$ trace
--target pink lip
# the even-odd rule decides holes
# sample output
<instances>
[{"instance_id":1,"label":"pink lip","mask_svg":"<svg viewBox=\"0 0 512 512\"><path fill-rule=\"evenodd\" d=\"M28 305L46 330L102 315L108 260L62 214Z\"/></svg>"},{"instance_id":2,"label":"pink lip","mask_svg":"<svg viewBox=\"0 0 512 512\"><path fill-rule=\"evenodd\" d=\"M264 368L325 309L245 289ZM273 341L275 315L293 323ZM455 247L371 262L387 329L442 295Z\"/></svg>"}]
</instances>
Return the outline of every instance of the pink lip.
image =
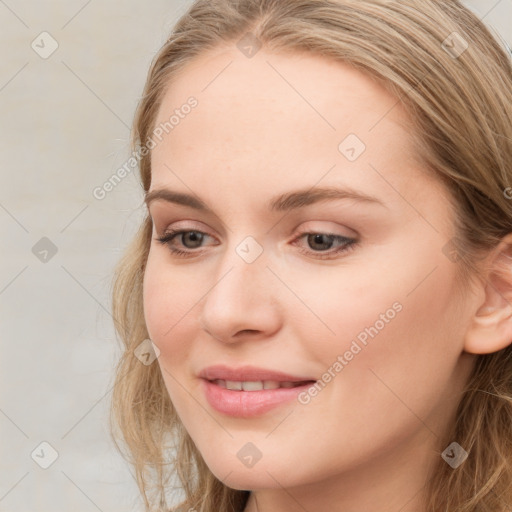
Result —
<instances>
[{"instance_id":1,"label":"pink lip","mask_svg":"<svg viewBox=\"0 0 512 512\"><path fill-rule=\"evenodd\" d=\"M309 376L296 376L249 366L234 369L223 366L213 366L204 369L199 375L202 379L203 390L210 406L219 412L233 417L248 418L263 414L278 406L296 399L297 395L311 386L312 382L291 388L282 388L256 391L230 390L224 388L210 381L219 379L237 381L260 381L269 380L283 382L317 381Z\"/></svg>"},{"instance_id":2,"label":"pink lip","mask_svg":"<svg viewBox=\"0 0 512 512\"><path fill-rule=\"evenodd\" d=\"M276 371L250 366L249 365L237 368L233 368L223 365L210 366L204 369L199 373L199 377L209 380L216 380L218 379L236 381L260 381L269 380L283 382L299 382L309 380L316 381L317 379L311 376L296 376Z\"/></svg>"}]
</instances>

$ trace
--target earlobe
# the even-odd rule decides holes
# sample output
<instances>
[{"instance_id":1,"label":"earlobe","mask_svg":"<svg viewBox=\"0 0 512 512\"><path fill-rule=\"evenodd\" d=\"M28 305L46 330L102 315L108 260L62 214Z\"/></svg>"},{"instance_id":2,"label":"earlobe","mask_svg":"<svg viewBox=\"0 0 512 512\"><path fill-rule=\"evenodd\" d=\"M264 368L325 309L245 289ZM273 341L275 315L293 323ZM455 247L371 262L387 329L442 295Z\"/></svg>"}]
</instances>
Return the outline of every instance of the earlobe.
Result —
<instances>
[{"instance_id":1,"label":"earlobe","mask_svg":"<svg viewBox=\"0 0 512 512\"><path fill-rule=\"evenodd\" d=\"M508 234L492 252L490 265L486 273L487 279L482 285L485 289L485 299L474 315L465 337L464 350L469 353L476 354L488 354L496 352L512 344L512 234Z\"/></svg>"}]
</instances>

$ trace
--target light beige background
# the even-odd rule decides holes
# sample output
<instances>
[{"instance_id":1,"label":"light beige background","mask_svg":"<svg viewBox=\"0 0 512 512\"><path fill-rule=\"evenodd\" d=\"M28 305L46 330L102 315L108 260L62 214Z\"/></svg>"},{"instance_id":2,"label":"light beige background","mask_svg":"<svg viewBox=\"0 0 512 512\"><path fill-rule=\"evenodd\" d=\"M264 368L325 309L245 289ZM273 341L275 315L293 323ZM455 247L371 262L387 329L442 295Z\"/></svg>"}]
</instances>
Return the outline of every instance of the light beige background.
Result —
<instances>
[{"instance_id":1,"label":"light beige background","mask_svg":"<svg viewBox=\"0 0 512 512\"><path fill-rule=\"evenodd\" d=\"M92 190L105 182L128 157L129 129L150 61L178 17L192 2L180 0L125 1L75 0L69 1L0 0L0 38L3 50L0 68L0 225L2 241L0 275L0 512L143 511L131 470L114 450L108 435L107 415L115 361L120 356L110 313L110 288L112 269L142 217L142 192L135 175L130 175L102 200L95 199ZM512 0L473 0L467 3L512 46ZM51 449L41 443L48 442L59 456L47 470L38 465L50 460ZM48 32L59 47L48 59L40 56L51 49L52 40L41 32ZM38 242L46 236L58 251L53 255L46 242Z\"/></svg>"}]
</instances>

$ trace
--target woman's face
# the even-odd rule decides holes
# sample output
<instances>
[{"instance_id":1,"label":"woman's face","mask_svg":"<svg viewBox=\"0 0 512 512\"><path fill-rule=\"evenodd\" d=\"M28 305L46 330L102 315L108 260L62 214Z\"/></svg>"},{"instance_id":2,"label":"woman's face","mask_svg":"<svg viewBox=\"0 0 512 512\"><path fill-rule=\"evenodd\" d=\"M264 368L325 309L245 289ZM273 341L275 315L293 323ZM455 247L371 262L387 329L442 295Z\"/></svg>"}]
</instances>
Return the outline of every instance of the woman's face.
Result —
<instances>
[{"instance_id":1,"label":"woman's face","mask_svg":"<svg viewBox=\"0 0 512 512\"><path fill-rule=\"evenodd\" d=\"M149 206L154 228L144 282L144 309L149 335L160 351L158 361L167 389L180 418L213 473L229 486L240 489L291 488L350 476L351 490L359 485L356 476L371 472L376 480L400 467L411 481L444 449L439 440L454 412L474 359L463 351L465 332L474 309L470 293L463 299L458 293L454 256L449 250L454 224L446 190L415 161L406 115L396 100L374 81L349 66L316 56L273 54L260 50L251 59L236 48L214 51L190 64L166 92L155 126L167 125L152 152L152 176ZM173 229L187 232L160 242Z\"/></svg>"}]
</instances>

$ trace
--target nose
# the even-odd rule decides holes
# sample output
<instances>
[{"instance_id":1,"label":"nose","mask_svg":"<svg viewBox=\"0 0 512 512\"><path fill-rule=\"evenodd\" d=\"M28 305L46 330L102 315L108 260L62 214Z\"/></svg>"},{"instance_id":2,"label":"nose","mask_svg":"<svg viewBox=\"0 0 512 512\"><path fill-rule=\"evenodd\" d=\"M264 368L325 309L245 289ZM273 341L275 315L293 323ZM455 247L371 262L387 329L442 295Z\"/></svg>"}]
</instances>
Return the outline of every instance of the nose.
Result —
<instances>
[{"instance_id":1,"label":"nose","mask_svg":"<svg viewBox=\"0 0 512 512\"><path fill-rule=\"evenodd\" d=\"M233 249L229 255L225 253L222 266L212 279L210 289L201 305L200 318L201 328L213 337L225 343L233 343L249 339L264 339L275 333L280 327L281 315L276 295L276 278L266 266L266 258L261 256L255 261L247 264Z\"/></svg>"}]
</instances>

